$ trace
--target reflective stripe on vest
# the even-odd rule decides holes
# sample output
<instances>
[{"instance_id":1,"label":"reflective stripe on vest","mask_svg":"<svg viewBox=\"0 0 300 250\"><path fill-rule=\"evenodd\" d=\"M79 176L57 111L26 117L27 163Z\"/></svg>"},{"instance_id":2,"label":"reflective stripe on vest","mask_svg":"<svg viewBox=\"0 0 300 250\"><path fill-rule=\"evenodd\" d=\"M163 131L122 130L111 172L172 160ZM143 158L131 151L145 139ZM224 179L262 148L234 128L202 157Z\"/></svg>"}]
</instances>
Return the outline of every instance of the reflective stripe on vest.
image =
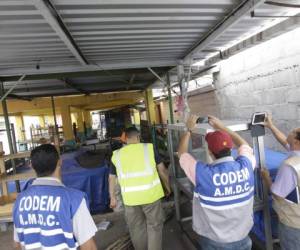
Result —
<instances>
[{"instance_id":1,"label":"reflective stripe on vest","mask_svg":"<svg viewBox=\"0 0 300 250\"><path fill-rule=\"evenodd\" d=\"M155 179L151 184L136 186L132 187L121 187L122 192L126 193L139 191L143 191L151 189L156 186L161 184L159 178Z\"/></svg>"},{"instance_id":2,"label":"reflective stripe on vest","mask_svg":"<svg viewBox=\"0 0 300 250\"><path fill-rule=\"evenodd\" d=\"M74 237L73 233L71 232L64 232L61 228L50 230L44 230L39 227L34 227L30 228L16 228L14 229L18 232L16 233L22 233L26 235L26 234L39 233L44 236L53 236L63 234L65 238L73 239Z\"/></svg>"},{"instance_id":3,"label":"reflective stripe on vest","mask_svg":"<svg viewBox=\"0 0 300 250\"><path fill-rule=\"evenodd\" d=\"M126 179L139 177L150 176L154 174L154 172L150 162L148 148L147 144L143 144L144 152L144 163L146 167L144 171L131 173L123 173L121 165L121 161L120 150L117 150L116 153L116 166L118 170L118 174L119 174L121 179ZM135 191L137 191L136 189Z\"/></svg>"},{"instance_id":4,"label":"reflective stripe on vest","mask_svg":"<svg viewBox=\"0 0 300 250\"><path fill-rule=\"evenodd\" d=\"M25 244L24 242L20 242L21 246L25 249L29 249L28 250L32 249L36 249L51 250L63 250L67 249L70 250L74 250L78 249L79 245L78 244L73 248L71 248L65 243L60 244L53 247L51 247L43 246L42 243L39 242L30 244Z\"/></svg>"},{"instance_id":5,"label":"reflective stripe on vest","mask_svg":"<svg viewBox=\"0 0 300 250\"><path fill-rule=\"evenodd\" d=\"M74 235L72 220L80 205L85 197L85 194L79 191L66 188L59 182L51 180L43 180L41 177L36 180L23 192L19 194L15 203L13 214L14 226L20 242L24 249L55 249L59 250L66 249L77 249L78 244Z\"/></svg>"}]
</instances>

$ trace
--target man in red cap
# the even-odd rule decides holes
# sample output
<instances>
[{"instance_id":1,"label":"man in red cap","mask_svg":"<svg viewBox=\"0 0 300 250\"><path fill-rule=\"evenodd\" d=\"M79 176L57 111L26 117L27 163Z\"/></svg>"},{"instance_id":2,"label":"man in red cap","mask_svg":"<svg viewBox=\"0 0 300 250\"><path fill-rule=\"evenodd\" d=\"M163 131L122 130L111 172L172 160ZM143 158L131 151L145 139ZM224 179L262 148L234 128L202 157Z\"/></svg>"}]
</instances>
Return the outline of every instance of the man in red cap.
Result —
<instances>
[{"instance_id":1,"label":"man in red cap","mask_svg":"<svg viewBox=\"0 0 300 250\"><path fill-rule=\"evenodd\" d=\"M195 126L197 118L196 116L191 116L186 123L187 128L187 132L182 136L179 144L178 153L181 166L190 180L195 186L193 202L193 228L196 233L200 235L200 244L202 249L209 250L251 250L252 243L248 235L253 225L253 206L254 176L253 171L255 167L255 159L253 151L247 142L236 133L227 128L220 120L213 116L209 116L209 123L216 131L207 134L205 138L213 163L207 163L198 161L188 153L188 146L191 133ZM234 144L238 149L238 156L235 160L231 155L231 150Z\"/></svg>"}]
</instances>

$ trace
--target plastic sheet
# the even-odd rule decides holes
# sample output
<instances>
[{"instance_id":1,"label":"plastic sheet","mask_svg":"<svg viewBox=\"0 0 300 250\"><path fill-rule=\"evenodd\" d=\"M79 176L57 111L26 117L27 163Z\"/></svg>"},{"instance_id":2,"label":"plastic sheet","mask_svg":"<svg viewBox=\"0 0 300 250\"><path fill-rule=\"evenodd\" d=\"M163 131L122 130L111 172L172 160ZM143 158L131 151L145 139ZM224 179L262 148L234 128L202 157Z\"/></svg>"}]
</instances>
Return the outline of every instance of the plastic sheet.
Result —
<instances>
[{"instance_id":1,"label":"plastic sheet","mask_svg":"<svg viewBox=\"0 0 300 250\"><path fill-rule=\"evenodd\" d=\"M109 170L108 166L104 164L96 168L90 169L86 169L81 167L75 159L76 156L83 153L83 151L79 151L75 152L69 153L62 155L62 180L65 185L72 188L80 190L86 193L88 198L89 205L90 211L93 214L103 212L107 210L109 206L109 202L108 181ZM15 192L16 190L14 182L8 182L8 192ZM22 189L29 185L33 180L22 180L20 183ZM28 171L28 167L18 169L22 172Z\"/></svg>"},{"instance_id":2,"label":"plastic sheet","mask_svg":"<svg viewBox=\"0 0 300 250\"><path fill-rule=\"evenodd\" d=\"M287 154L268 149L265 149L266 162L266 166L269 170L273 181L275 180L276 174L281 163L287 158ZM263 216L263 212L259 211L254 214L254 225L251 231L256 235L259 240L265 241L264 224ZM278 220L277 216L275 212L272 208L272 199L270 195L269 200L271 211L271 223L273 238L278 238Z\"/></svg>"}]
</instances>

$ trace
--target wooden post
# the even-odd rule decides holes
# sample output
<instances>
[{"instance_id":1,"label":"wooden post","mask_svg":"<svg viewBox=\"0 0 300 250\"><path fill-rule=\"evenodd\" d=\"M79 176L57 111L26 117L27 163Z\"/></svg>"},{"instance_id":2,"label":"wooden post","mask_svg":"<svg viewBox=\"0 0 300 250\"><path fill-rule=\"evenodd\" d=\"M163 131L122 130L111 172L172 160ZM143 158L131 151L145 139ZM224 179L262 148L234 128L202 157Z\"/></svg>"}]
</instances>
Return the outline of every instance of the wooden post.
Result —
<instances>
[{"instance_id":1,"label":"wooden post","mask_svg":"<svg viewBox=\"0 0 300 250\"><path fill-rule=\"evenodd\" d=\"M64 104L60 107L61 111L62 120L63 126L64 137L65 141L74 141L74 137L72 127L71 115L70 110L70 106Z\"/></svg>"},{"instance_id":2,"label":"wooden post","mask_svg":"<svg viewBox=\"0 0 300 250\"><path fill-rule=\"evenodd\" d=\"M145 92L146 107L147 113L147 118L150 126L151 125L158 123L156 121L155 109L155 105L153 99L152 89L147 89Z\"/></svg>"}]
</instances>

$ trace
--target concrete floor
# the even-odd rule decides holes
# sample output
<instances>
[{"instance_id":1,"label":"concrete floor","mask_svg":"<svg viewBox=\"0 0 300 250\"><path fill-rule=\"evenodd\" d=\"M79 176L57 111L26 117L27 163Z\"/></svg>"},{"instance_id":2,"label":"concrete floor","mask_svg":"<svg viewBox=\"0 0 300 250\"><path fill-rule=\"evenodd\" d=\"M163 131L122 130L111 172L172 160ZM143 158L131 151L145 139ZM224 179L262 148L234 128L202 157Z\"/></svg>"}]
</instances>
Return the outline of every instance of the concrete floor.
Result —
<instances>
[{"instance_id":1,"label":"concrete floor","mask_svg":"<svg viewBox=\"0 0 300 250\"><path fill-rule=\"evenodd\" d=\"M95 237L96 242L98 249L105 249L111 244L123 236L125 236L128 232L124 218L122 213L118 212L119 213L111 213L100 215L93 216L96 224L97 224L104 220L107 220L111 222L111 226L109 227L107 231L98 231ZM163 250L193 250L195 249L189 242L186 237L182 233L175 219L174 215L165 225L163 235ZM10 225L7 232L0 232L0 250L13 250L13 240L12 225Z\"/></svg>"}]
</instances>

